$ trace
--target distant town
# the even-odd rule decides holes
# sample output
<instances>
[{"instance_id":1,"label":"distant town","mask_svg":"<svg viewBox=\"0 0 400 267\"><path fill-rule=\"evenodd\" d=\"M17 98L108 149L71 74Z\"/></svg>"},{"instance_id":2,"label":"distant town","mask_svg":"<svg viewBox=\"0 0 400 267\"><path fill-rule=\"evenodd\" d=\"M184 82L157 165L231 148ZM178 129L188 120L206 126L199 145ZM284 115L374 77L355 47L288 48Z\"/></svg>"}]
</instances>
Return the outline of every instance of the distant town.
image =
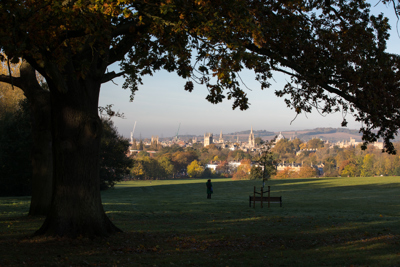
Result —
<instances>
[{"instance_id":1,"label":"distant town","mask_svg":"<svg viewBox=\"0 0 400 267\"><path fill-rule=\"evenodd\" d=\"M131 170L132 176L141 179L156 179L160 177L208 177L221 175L238 179L255 179L261 176L264 169L259 158L266 150L266 143L275 138L269 151L273 154L270 165L276 178L299 178L329 175L331 177L343 175L347 176L374 175L392 175L400 171L397 157L390 155L382 155L383 142L376 142L369 144L367 151L361 151L361 137L356 130L321 128L310 130L277 133L264 131L255 131L251 127L250 130L224 135L221 130L220 134L206 133L202 136L177 136L160 140L159 136L152 136L151 139L137 140L131 135L129 155L135 159L139 164ZM164 169L169 165L173 166L168 174L160 169Z\"/></svg>"},{"instance_id":2,"label":"distant town","mask_svg":"<svg viewBox=\"0 0 400 267\"><path fill-rule=\"evenodd\" d=\"M264 130L253 131L253 127L250 130L227 134L223 134L222 131L218 134L208 133L210 132L204 133L204 136L186 135L177 135L173 137L161 138L158 136L152 136L151 138L139 139L134 138L133 132L131 132L130 142L133 148L138 142L142 141L143 145L148 147L156 145L163 147L169 147L176 144L181 147L191 147L195 144L203 144L204 147L214 144L220 148L227 148L231 150L241 150L247 152L257 152L260 148L258 145L261 140L264 141L270 140L276 137L276 143L281 139L286 139L293 140L297 138L303 141L306 141L317 138L323 141L326 146L336 146L340 148L354 147L362 143L361 138L361 134L358 133L358 130L353 130L337 128L320 128L309 130L281 132L277 133ZM376 142L371 145L382 150L383 146L383 142ZM131 149L132 152L139 149Z\"/></svg>"}]
</instances>

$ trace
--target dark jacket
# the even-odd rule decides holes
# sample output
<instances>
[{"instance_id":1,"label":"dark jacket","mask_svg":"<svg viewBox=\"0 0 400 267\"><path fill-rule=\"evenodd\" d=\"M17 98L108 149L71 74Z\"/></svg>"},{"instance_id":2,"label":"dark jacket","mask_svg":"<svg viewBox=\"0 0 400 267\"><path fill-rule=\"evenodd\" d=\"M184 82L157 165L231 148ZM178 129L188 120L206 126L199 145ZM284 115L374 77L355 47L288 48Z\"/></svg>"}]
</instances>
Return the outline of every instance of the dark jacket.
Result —
<instances>
[{"instance_id":1,"label":"dark jacket","mask_svg":"<svg viewBox=\"0 0 400 267\"><path fill-rule=\"evenodd\" d=\"M207 182L206 184L207 188L207 194L212 194L213 193L212 188L212 183L211 182Z\"/></svg>"}]
</instances>

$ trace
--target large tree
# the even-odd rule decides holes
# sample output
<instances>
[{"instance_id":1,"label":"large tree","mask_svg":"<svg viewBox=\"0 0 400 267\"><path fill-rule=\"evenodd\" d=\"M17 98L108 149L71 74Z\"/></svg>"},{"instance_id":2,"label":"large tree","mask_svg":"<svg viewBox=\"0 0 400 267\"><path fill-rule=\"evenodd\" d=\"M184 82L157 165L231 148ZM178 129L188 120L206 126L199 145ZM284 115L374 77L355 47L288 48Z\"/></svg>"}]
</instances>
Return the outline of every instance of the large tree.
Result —
<instances>
[{"instance_id":1,"label":"large tree","mask_svg":"<svg viewBox=\"0 0 400 267\"><path fill-rule=\"evenodd\" d=\"M127 78L124 87L136 92L141 76L162 68L173 71L185 78L190 77L207 85L210 93L207 99L213 103L221 102L225 97L234 100L233 107L248 108L249 104L245 92L240 86L238 73L246 67L254 70L263 88L267 87L273 70L289 73L295 86L287 85L278 95L290 94L290 99L286 102L298 112L310 112L312 106L320 107L324 113L338 110L355 111L358 119L364 122L363 134L366 141L371 141L381 136L385 138L386 148L391 150L390 140L400 126L400 119L397 110L400 105L399 90L399 57L385 53L385 43L389 26L385 18L369 16L367 4L362 1L262 1L238 0L232 1L210 0L121 0L68 0L64 1L36 0L7 0L0 3L0 20L8 22L9 27L0 27L0 48L11 58L22 57L46 79L50 89L54 172L53 178L54 190L50 211L38 234L102 236L119 231L105 215L101 202L99 188L99 147L102 128L97 109L101 84L122 75ZM191 54L196 49L199 77L192 72ZM121 62L121 72L109 72L108 68L116 62ZM194 85L189 81L184 89L191 91ZM378 128L378 133L372 132L372 128ZM210 78L209 74L213 75L217 80Z\"/></svg>"},{"instance_id":2,"label":"large tree","mask_svg":"<svg viewBox=\"0 0 400 267\"><path fill-rule=\"evenodd\" d=\"M31 125L30 129L26 130L32 133L32 146L28 155L30 155L32 169L30 173L32 174L32 193L29 215L38 216L42 216L46 215L50 207L52 191L52 143L51 130L50 93L43 84L40 84L37 74L32 66L25 60L21 61L17 59L18 64L10 64L9 59L4 55L2 55L5 60L3 65L8 71L0 75L0 82L8 83L10 88L3 91L5 95L10 95L10 91L21 91L29 101L27 101L26 106L29 107L29 115L31 119ZM1 106L8 106L10 110L10 103L5 103ZM21 97L16 98L21 100Z\"/></svg>"},{"instance_id":3,"label":"large tree","mask_svg":"<svg viewBox=\"0 0 400 267\"><path fill-rule=\"evenodd\" d=\"M100 236L119 231L110 221L105 214L101 203L99 187L99 148L102 129L97 110L100 84L126 73L130 73L129 81L133 91L140 80L137 76L139 71L146 73L163 66L170 70L179 68L183 64L176 63L172 52L165 54L166 48L172 50L186 40L179 40L179 34L167 34L171 27L164 27L165 23L153 18L151 14L160 14L160 3L116 4L112 1L7 1L0 4L1 21L8 21L13 25L8 29L0 30L0 46L10 58L22 57L44 76L50 88L54 172L53 177L54 185L50 210L42 227L37 233L42 234L76 236L80 235ZM107 67L118 61L127 62L122 73L106 73ZM152 37L159 33L160 38ZM182 74L189 71L181 69ZM187 55L182 55L183 61Z\"/></svg>"}]
</instances>

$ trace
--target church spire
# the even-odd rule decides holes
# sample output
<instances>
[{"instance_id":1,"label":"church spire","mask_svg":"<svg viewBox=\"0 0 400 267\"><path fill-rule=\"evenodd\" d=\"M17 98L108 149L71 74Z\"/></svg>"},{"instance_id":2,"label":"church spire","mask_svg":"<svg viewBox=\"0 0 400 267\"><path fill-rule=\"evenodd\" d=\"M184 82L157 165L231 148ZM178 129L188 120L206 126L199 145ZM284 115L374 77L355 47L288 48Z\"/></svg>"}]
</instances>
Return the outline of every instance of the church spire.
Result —
<instances>
[{"instance_id":1,"label":"church spire","mask_svg":"<svg viewBox=\"0 0 400 267\"><path fill-rule=\"evenodd\" d=\"M251 131L249 137L249 146L250 148L254 148L255 146L255 139L252 126L251 127Z\"/></svg>"}]
</instances>

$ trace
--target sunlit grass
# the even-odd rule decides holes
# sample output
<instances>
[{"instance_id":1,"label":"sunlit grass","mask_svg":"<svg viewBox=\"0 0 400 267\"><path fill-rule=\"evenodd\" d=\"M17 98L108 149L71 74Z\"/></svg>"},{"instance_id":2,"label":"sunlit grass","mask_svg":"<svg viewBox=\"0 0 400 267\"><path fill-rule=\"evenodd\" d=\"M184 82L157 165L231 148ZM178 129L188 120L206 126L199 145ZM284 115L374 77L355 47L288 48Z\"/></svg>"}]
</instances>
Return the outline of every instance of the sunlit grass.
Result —
<instances>
[{"instance_id":1,"label":"sunlit grass","mask_svg":"<svg viewBox=\"0 0 400 267\"><path fill-rule=\"evenodd\" d=\"M259 192L262 181L233 181L229 179L213 179L214 193L211 200L206 199L206 179L191 179L123 182L114 189L103 192L102 199L106 212L113 222L125 232L106 239L92 240L83 239L75 240L30 236L41 224L44 218L30 218L26 216L29 208L29 198L0 198L0 266L21 266L28 265L51 266L82 266L87 265L110 266L271 266L397 266L400 262L400 231L399 227L400 217L400 177L339 178L275 180L269 181L272 196L283 196L283 207L273 203L270 208L261 208L258 202L255 209L249 207L248 196L252 194L254 185Z\"/></svg>"}]
</instances>

